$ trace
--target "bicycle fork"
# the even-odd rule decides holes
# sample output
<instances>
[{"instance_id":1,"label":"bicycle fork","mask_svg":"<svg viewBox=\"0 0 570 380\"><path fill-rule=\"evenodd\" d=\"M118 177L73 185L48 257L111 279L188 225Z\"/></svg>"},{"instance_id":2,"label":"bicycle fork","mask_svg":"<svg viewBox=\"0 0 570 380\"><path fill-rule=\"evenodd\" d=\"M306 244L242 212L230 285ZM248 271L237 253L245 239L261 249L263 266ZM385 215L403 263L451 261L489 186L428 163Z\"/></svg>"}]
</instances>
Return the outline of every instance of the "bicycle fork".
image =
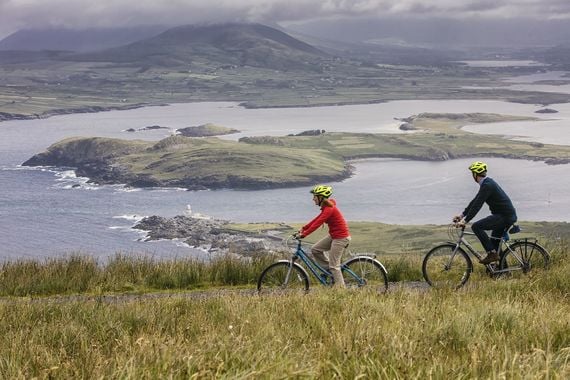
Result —
<instances>
[{"instance_id":1,"label":"bicycle fork","mask_svg":"<svg viewBox=\"0 0 570 380\"><path fill-rule=\"evenodd\" d=\"M456 244L451 255L449 259L445 264L444 266L444 270L447 271L451 269L451 267L453 260L457 254L458 251L460 246L459 244Z\"/></svg>"},{"instance_id":2,"label":"bicycle fork","mask_svg":"<svg viewBox=\"0 0 570 380\"><path fill-rule=\"evenodd\" d=\"M288 286L290 277L292 272L294 263L294 259L292 258L293 259L289 260L289 265L284 282L282 286L284 288Z\"/></svg>"}]
</instances>

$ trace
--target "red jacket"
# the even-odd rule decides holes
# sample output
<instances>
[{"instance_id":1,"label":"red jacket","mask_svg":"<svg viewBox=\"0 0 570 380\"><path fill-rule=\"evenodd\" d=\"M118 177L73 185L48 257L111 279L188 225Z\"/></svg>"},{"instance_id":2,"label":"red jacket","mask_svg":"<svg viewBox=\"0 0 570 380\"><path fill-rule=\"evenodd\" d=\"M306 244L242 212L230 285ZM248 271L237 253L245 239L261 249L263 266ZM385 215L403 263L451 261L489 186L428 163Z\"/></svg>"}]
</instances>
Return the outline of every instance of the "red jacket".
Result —
<instances>
[{"instance_id":1,"label":"red jacket","mask_svg":"<svg viewBox=\"0 0 570 380\"><path fill-rule=\"evenodd\" d=\"M328 224L330 236L334 239L341 239L349 237L350 235L349 229L347 223L339 209L336 206L336 201L333 199L329 199L322 202L321 213L307 224L301 228L301 232L303 236L307 236L313 232L324 223Z\"/></svg>"}]
</instances>

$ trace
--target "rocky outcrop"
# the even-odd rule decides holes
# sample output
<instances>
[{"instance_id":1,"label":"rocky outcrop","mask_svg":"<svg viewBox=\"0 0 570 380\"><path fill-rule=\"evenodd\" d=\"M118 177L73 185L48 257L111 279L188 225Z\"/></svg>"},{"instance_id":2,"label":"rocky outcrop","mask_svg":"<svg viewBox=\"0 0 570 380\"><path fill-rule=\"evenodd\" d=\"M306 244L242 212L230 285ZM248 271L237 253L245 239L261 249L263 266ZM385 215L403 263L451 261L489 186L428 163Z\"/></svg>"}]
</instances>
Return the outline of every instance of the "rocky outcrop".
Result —
<instances>
[{"instance_id":1,"label":"rocky outcrop","mask_svg":"<svg viewBox=\"0 0 570 380\"><path fill-rule=\"evenodd\" d=\"M291 135L289 136L318 136L325 133L325 130L323 129L316 129L312 130L309 130L301 132L297 134Z\"/></svg>"},{"instance_id":2,"label":"rocky outcrop","mask_svg":"<svg viewBox=\"0 0 570 380\"><path fill-rule=\"evenodd\" d=\"M553 109L547 108L543 108L545 109L541 109L534 112L536 113L547 114L554 113L558 113L558 111Z\"/></svg>"},{"instance_id":3,"label":"rocky outcrop","mask_svg":"<svg viewBox=\"0 0 570 380\"><path fill-rule=\"evenodd\" d=\"M267 253L279 249L281 239L273 238L269 235L262 235L233 230L227 227L229 222L215 219L180 215L172 218L166 218L158 216L145 217L132 228L147 231L146 241L166 239L171 240L175 239L183 241L190 246L201 248L212 253L224 253L237 254L243 256L250 256Z\"/></svg>"},{"instance_id":4,"label":"rocky outcrop","mask_svg":"<svg viewBox=\"0 0 570 380\"><path fill-rule=\"evenodd\" d=\"M412 124L407 122L403 122L405 123L400 124L399 129L405 131L417 130L417 128Z\"/></svg>"},{"instance_id":5,"label":"rocky outcrop","mask_svg":"<svg viewBox=\"0 0 570 380\"><path fill-rule=\"evenodd\" d=\"M569 164L570 162L570 158L552 158L546 160L545 163L549 165L556 165Z\"/></svg>"},{"instance_id":6,"label":"rocky outcrop","mask_svg":"<svg viewBox=\"0 0 570 380\"><path fill-rule=\"evenodd\" d=\"M204 124L199 126L195 126L178 129L175 131L179 134L186 137L207 137L239 133L240 131L236 129L228 128L223 127L212 124Z\"/></svg>"},{"instance_id":7,"label":"rocky outcrop","mask_svg":"<svg viewBox=\"0 0 570 380\"><path fill-rule=\"evenodd\" d=\"M249 144L270 145L283 146L285 145L282 139L278 137L270 136L254 136L250 137L242 137L237 141Z\"/></svg>"},{"instance_id":8,"label":"rocky outcrop","mask_svg":"<svg viewBox=\"0 0 570 380\"><path fill-rule=\"evenodd\" d=\"M0 121L19 120L27 120L32 118L27 115L17 114L10 113L0 112Z\"/></svg>"},{"instance_id":9,"label":"rocky outcrop","mask_svg":"<svg viewBox=\"0 0 570 380\"><path fill-rule=\"evenodd\" d=\"M135 129L136 128L131 128L124 130L127 132L131 132L144 131L162 129L168 129L170 128L160 126L158 125L151 125L153 126L149 126L141 128Z\"/></svg>"}]
</instances>

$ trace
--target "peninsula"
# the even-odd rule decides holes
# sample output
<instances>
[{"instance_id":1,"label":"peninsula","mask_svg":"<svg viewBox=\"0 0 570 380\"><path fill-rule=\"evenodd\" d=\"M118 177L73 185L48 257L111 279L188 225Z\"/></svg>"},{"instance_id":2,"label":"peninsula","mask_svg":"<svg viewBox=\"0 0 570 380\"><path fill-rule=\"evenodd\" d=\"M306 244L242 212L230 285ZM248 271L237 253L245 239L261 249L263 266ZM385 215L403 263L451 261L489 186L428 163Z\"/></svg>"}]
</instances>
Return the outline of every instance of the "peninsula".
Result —
<instances>
[{"instance_id":1,"label":"peninsula","mask_svg":"<svg viewBox=\"0 0 570 380\"><path fill-rule=\"evenodd\" d=\"M352 174L350 160L379 157L429 161L438 161L464 157L498 157L544 161L551 164L568 163L570 147L510 140L499 137L465 132L460 127L468 124L529 119L520 117L491 114L426 114L407 117L403 122L413 126L414 132L398 134L343 133L323 133L316 135L245 137L236 142L219 139L215 137L193 138L175 135L156 142L123 140L97 137L85 138L69 138L52 145L45 152L37 154L25 162L23 166L51 166L76 168L77 175L89 177L92 182L103 184L124 184L134 187L183 187L191 190L228 188L237 189L266 189L310 185L318 182L339 181L347 178Z\"/></svg>"}]
</instances>

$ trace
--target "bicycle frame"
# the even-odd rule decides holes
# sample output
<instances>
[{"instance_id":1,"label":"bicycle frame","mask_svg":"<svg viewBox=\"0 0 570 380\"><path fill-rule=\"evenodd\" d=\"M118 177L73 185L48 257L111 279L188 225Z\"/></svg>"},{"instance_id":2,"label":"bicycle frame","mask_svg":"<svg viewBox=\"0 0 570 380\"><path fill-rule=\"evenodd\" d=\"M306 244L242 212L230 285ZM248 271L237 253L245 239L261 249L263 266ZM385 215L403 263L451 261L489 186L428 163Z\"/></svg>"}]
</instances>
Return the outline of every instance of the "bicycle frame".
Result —
<instances>
[{"instance_id":1,"label":"bicycle frame","mask_svg":"<svg viewBox=\"0 0 570 380\"><path fill-rule=\"evenodd\" d=\"M461 231L456 242L449 241L451 244L455 244L454 250L447 265L449 267L457 251L462 245L466 247L469 252L479 260L483 259L483 255L476 250L465 238L465 235L476 235L472 232L465 231L465 227L461 227ZM507 250L511 253L514 258L523 266L525 265L523 260L516 252L512 250L508 241L510 239L505 239L505 234L500 238L499 249L501 259L505 255ZM486 264L486 266L490 274L499 274L519 270L518 268L498 268L494 263ZM527 241L528 237L523 239L516 239L513 241ZM498 238L491 237L491 239L496 239ZM504 250L501 248L505 246Z\"/></svg>"},{"instance_id":2,"label":"bicycle frame","mask_svg":"<svg viewBox=\"0 0 570 380\"><path fill-rule=\"evenodd\" d=\"M281 261L290 263L289 271L286 276L285 283L288 283L292 268L296 264L308 275L307 271L301 266L294 262L299 259L303 262L315 278L323 285L328 285L329 283L327 280L332 277L331 272L321 266L308 255L302 248L302 241L297 238L297 246L295 251L289 260L279 260ZM365 281L361 278L343 263L341 265L341 271L348 274L357 280L359 284L364 285Z\"/></svg>"}]
</instances>

